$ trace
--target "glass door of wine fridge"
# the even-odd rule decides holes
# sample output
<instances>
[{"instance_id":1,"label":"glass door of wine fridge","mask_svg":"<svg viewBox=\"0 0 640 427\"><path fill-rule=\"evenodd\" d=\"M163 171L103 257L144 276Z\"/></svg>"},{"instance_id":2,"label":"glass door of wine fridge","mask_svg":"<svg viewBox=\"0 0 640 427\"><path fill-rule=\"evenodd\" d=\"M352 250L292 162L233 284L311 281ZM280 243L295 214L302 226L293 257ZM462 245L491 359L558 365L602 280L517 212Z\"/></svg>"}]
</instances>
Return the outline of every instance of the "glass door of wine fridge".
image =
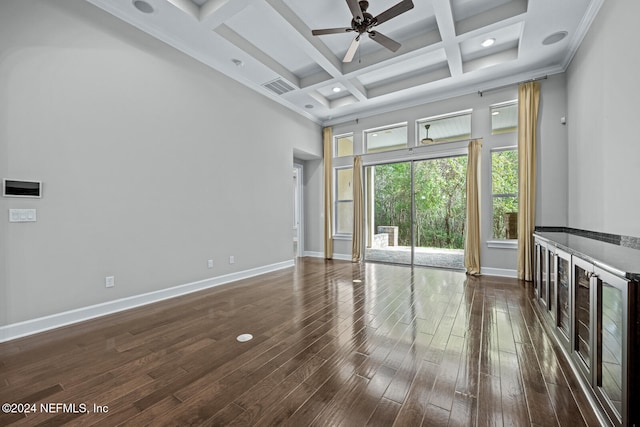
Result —
<instances>
[{"instance_id":1,"label":"glass door of wine fridge","mask_svg":"<svg viewBox=\"0 0 640 427\"><path fill-rule=\"evenodd\" d=\"M549 290L548 284L549 278L548 274L549 268L549 261L547 245L541 242L537 242L535 246L535 260L536 264L535 287L536 296L539 303L543 306L546 312L548 306Z\"/></svg>"},{"instance_id":2,"label":"glass door of wine fridge","mask_svg":"<svg viewBox=\"0 0 640 427\"><path fill-rule=\"evenodd\" d=\"M571 295L570 291L571 277L571 258L570 254L557 248L554 256L555 272L555 286L557 294L556 304L557 306L557 313L556 324L559 335L563 342L568 346L571 335Z\"/></svg>"},{"instance_id":3,"label":"glass door of wine fridge","mask_svg":"<svg viewBox=\"0 0 640 427\"><path fill-rule=\"evenodd\" d=\"M574 257L572 261L573 269L574 286L573 295L574 306L573 327L573 349L574 357L579 361L578 365L583 371L589 382L592 382L592 340L594 322L591 309L593 305L593 290L591 278L593 273L593 265L585 261Z\"/></svg>"},{"instance_id":4,"label":"glass door of wine fridge","mask_svg":"<svg viewBox=\"0 0 640 427\"><path fill-rule=\"evenodd\" d=\"M627 339L629 282L600 269L596 269L594 277L596 278L597 290L596 308L597 313L596 350L597 354L596 363L596 389L602 401L606 402L606 407L611 417L621 423L623 419L628 419L626 411L627 376L623 373L627 372Z\"/></svg>"}]
</instances>

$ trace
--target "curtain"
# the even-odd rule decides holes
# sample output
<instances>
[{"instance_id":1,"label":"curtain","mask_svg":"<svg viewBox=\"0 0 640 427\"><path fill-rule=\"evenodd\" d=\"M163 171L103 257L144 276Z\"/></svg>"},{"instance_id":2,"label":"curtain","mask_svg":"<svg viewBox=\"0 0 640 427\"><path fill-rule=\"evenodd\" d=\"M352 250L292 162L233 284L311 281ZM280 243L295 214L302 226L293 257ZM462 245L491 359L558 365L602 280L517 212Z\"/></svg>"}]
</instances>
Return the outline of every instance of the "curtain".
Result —
<instances>
[{"instance_id":1,"label":"curtain","mask_svg":"<svg viewBox=\"0 0 640 427\"><path fill-rule=\"evenodd\" d=\"M466 178L466 197L467 201L465 244L464 262L467 274L476 275L480 275L480 174L480 160L482 145L481 141L477 139L470 141L468 148L468 160Z\"/></svg>"},{"instance_id":2,"label":"curtain","mask_svg":"<svg viewBox=\"0 0 640 427\"><path fill-rule=\"evenodd\" d=\"M518 257L517 274L519 279L529 281L533 280L533 245L532 236L535 224L536 154L536 147L538 112L540 89L540 82L527 82L519 85L518 93L518 151L519 171L518 246Z\"/></svg>"},{"instance_id":3,"label":"curtain","mask_svg":"<svg viewBox=\"0 0 640 427\"><path fill-rule=\"evenodd\" d=\"M332 146L333 140L331 127L325 127L323 131L324 157L324 255L326 259L332 259L333 255L333 241L332 237L333 225L333 176L332 161L333 153Z\"/></svg>"},{"instance_id":4,"label":"curtain","mask_svg":"<svg viewBox=\"0 0 640 427\"><path fill-rule=\"evenodd\" d=\"M353 216L352 253L352 262L360 262L362 258L363 214L363 187L361 156L355 156L353 166Z\"/></svg>"}]
</instances>

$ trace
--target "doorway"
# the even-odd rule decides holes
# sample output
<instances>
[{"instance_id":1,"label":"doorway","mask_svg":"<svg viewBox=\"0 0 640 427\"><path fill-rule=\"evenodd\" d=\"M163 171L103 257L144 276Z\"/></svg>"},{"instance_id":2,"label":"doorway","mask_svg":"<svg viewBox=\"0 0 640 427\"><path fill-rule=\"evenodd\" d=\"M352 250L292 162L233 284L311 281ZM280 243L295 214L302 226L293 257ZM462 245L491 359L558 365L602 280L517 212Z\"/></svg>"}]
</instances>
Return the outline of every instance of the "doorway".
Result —
<instances>
[{"instance_id":1,"label":"doorway","mask_svg":"<svg viewBox=\"0 0 640 427\"><path fill-rule=\"evenodd\" d=\"M365 235L365 260L372 261L464 270L464 237L466 218L466 177L467 155L455 156L378 164L366 166L364 171L366 191L365 212L367 228Z\"/></svg>"},{"instance_id":2,"label":"doorway","mask_svg":"<svg viewBox=\"0 0 640 427\"><path fill-rule=\"evenodd\" d=\"M303 237L304 236L303 225L303 166L299 164L294 164L293 171L293 216L293 257L295 258L304 256L304 246Z\"/></svg>"}]
</instances>

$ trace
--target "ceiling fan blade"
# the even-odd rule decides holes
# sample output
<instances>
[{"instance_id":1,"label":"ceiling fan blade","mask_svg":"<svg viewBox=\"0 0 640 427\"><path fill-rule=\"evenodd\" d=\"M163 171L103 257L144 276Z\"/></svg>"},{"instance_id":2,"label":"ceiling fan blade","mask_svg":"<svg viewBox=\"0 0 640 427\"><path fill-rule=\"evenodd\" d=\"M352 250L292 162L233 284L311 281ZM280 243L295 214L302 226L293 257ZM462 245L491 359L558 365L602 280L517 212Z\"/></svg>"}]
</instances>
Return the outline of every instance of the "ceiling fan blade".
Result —
<instances>
[{"instance_id":1,"label":"ceiling fan blade","mask_svg":"<svg viewBox=\"0 0 640 427\"><path fill-rule=\"evenodd\" d=\"M361 36L359 34L352 42L345 55L343 62L351 62L358 48Z\"/></svg>"},{"instance_id":2,"label":"ceiling fan blade","mask_svg":"<svg viewBox=\"0 0 640 427\"><path fill-rule=\"evenodd\" d=\"M404 0L376 16L375 19L377 21L375 25L379 25L413 8L414 6L412 0Z\"/></svg>"},{"instance_id":3,"label":"ceiling fan blade","mask_svg":"<svg viewBox=\"0 0 640 427\"><path fill-rule=\"evenodd\" d=\"M358 22L362 21L363 19L363 13L359 4L359 0L346 0L354 20Z\"/></svg>"},{"instance_id":4,"label":"ceiling fan blade","mask_svg":"<svg viewBox=\"0 0 640 427\"><path fill-rule=\"evenodd\" d=\"M351 28L346 27L344 28L334 28L326 29L312 30L312 35L316 36L320 35L333 34L343 33L353 31L353 29Z\"/></svg>"},{"instance_id":5,"label":"ceiling fan blade","mask_svg":"<svg viewBox=\"0 0 640 427\"><path fill-rule=\"evenodd\" d=\"M376 31L372 31L369 33L369 37L391 51L396 52L401 46L401 44L380 33Z\"/></svg>"}]
</instances>

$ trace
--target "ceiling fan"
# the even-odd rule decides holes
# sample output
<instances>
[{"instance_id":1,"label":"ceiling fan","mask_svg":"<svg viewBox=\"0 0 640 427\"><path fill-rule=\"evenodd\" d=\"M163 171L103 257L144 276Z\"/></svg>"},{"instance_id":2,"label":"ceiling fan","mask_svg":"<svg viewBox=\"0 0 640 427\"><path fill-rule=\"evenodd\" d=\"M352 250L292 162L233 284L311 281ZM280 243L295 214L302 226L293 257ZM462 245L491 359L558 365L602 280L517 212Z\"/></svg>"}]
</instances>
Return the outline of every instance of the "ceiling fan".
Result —
<instances>
[{"instance_id":1,"label":"ceiling fan","mask_svg":"<svg viewBox=\"0 0 640 427\"><path fill-rule=\"evenodd\" d=\"M391 51L396 52L401 46L401 44L378 32L373 30L373 28L415 7L412 0L403 0L375 17L366 11L369 6L369 2L365 0L346 0L353 17L351 23L351 27L323 29L311 31L314 36L330 34L335 34L347 32L357 32L358 34L349 47L345 56L342 62L351 62L356 52L363 34L367 33L369 37Z\"/></svg>"}]
</instances>

